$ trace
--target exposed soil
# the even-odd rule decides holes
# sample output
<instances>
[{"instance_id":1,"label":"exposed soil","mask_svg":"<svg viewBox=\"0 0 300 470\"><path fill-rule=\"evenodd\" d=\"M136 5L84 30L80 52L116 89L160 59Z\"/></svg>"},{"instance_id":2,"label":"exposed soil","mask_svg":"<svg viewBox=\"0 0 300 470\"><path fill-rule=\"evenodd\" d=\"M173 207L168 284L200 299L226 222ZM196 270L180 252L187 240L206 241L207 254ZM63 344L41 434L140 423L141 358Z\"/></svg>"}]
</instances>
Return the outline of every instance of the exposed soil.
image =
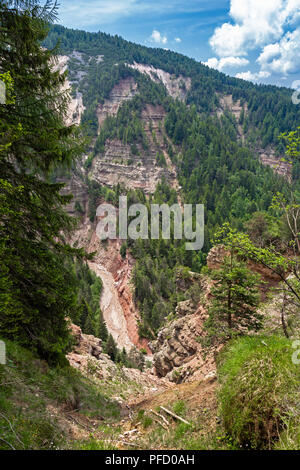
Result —
<instances>
[{"instance_id":1,"label":"exposed soil","mask_svg":"<svg viewBox=\"0 0 300 470\"><path fill-rule=\"evenodd\" d=\"M128 335L127 325L123 310L119 300L119 296L112 273L107 270L103 265L92 262L88 263L92 270L101 278L103 285L103 289L100 302L100 306L109 332L111 333L119 348L125 347L126 350L129 350L134 346Z\"/></svg>"},{"instance_id":2,"label":"exposed soil","mask_svg":"<svg viewBox=\"0 0 300 470\"><path fill-rule=\"evenodd\" d=\"M128 418L121 421L122 432L115 437L115 445L121 450L134 448L139 449L181 449L182 442L170 438L179 421L163 411L160 407L161 405L171 411L174 404L180 402L184 403L186 410L185 419L189 422L200 423L202 424L189 434L191 438L201 439L216 431L218 421L217 384L216 378L199 382L187 383L175 386L162 392L154 393L150 396L129 402L130 409ZM143 427L142 423L138 421L138 411L143 409L144 415L151 417L153 420L153 425L148 428ZM153 410L163 416L168 424L163 430L160 423L164 423L161 418L154 414ZM153 434L157 434L158 431L162 431L153 443Z\"/></svg>"},{"instance_id":3,"label":"exposed soil","mask_svg":"<svg viewBox=\"0 0 300 470\"><path fill-rule=\"evenodd\" d=\"M178 100L184 101L186 97L187 93L191 87L191 81L190 77L185 77L181 75L177 77L161 69L155 68L151 66L135 63L128 65L138 71L147 75L155 82L162 82L170 96L175 99L180 99Z\"/></svg>"},{"instance_id":4,"label":"exposed soil","mask_svg":"<svg viewBox=\"0 0 300 470\"><path fill-rule=\"evenodd\" d=\"M99 104L97 109L97 113L99 128L99 132L102 125L105 120L108 116L115 116L124 101L132 99L137 92L137 85L133 78L129 77L122 80L114 87L110 93L109 99L105 100L104 104Z\"/></svg>"},{"instance_id":5,"label":"exposed soil","mask_svg":"<svg viewBox=\"0 0 300 470\"><path fill-rule=\"evenodd\" d=\"M180 384L160 393L153 394L143 399L136 401L134 400L128 403L136 408L149 409L154 409L157 407L173 403L179 400L184 400L190 410L202 408L200 407L207 408L209 404L212 408L216 406L216 394L217 382L216 378L211 378L204 381Z\"/></svg>"},{"instance_id":6,"label":"exposed soil","mask_svg":"<svg viewBox=\"0 0 300 470\"><path fill-rule=\"evenodd\" d=\"M96 234L95 225L91 223L86 216L81 226L75 233L72 239L72 244L77 243L77 247L83 247L89 253L96 253L93 262L89 263L91 269L102 279L103 285L103 291L100 302L101 309L109 331L116 341L119 348L123 348L130 349L133 345L140 349L142 348L146 349L147 353L151 354L147 340L139 337L138 330L138 324L139 314L134 303L131 282L132 271L134 264L134 260L128 253L124 260L120 254L121 240L110 240L105 244L101 243Z\"/></svg>"}]
</instances>

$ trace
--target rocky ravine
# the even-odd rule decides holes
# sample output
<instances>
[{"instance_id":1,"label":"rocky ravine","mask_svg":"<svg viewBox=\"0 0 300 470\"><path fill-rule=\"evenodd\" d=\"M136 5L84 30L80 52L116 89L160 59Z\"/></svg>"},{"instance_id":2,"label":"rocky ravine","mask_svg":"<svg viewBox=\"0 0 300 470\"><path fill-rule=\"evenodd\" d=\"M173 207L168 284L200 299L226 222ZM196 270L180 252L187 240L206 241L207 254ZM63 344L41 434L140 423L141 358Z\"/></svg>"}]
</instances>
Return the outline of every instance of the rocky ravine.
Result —
<instances>
[{"instance_id":1,"label":"rocky ravine","mask_svg":"<svg viewBox=\"0 0 300 470\"><path fill-rule=\"evenodd\" d=\"M96 236L96 223L92 224L88 219L88 191L84 181L85 171L79 167L67 184L66 191L74 194L74 200L67 209L75 215L75 202L80 203L84 213L81 226L74 236L72 241L89 252L96 252L95 258L90 264L91 269L103 280L103 291L101 299L101 308L109 330L120 348L124 347L128 350L134 345L140 348L145 348L149 354L153 351L155 369L158 376L177 382L199 379L215 374L215 366L213 354L205 359L199 339L204 335L203 326L206 316L203 304L194 305L189 301L179 304L175 313L175 318L160 331L157 340L151 344L151 351L146 340L139 338L138 331L139 314L134 305L131 282L131 275L135 260L128 253L124 260L120 255L121 239L101 243ZM180 190L175 168L168 154L169 142L164 129L165 110L160 106L146 105L141 116L149 145L147 150L138 145L138 154L134 156L130 146L118 140L107 141L104 153L95 157L88 178L110 187L122 182L128 188L141 188L147 193L153 193L158 182L164 177L179 194ZM107 116L115 116L123 102L133 98L139 91L133 77L122 80L114 87L105 103L98 106L97 110L99 130ZM184 100L190 85L189 79L172 76L158 69L134 64L135 69L150 76L153 81L161 80L172 97ZM219 117L227 108L238 120L242 111L247 112L247 104L242 106L240 102L234 103L231 96L220 97ZM156 156L159 151L164 154L167 166L162 167L157 164ZM64 69L71 58L62 57L60 66ZM209 296L209 288L202 283L203 296ZM76 56L75 59L81 63L84 70L84 59ZM214 256L213 251L207 261L213 264ZM76 117L70 107L70 114L75 122ZM241 125L239 127L240 138L243 138ZM216 253L215 259L220 258L220 253Z\"/></svg>"},{"instance_id":2,"label":"rocky ravine","mask_svg":"<svg viewBox=\"0 0 300 470\"><path fill-rule=\"evenodd\" d=\"M92 224L86 216L81 226L75 233L72 239L72 243L80 247L84 247L87 252L96 254L92 262L89 263L90 267L101 279L103 283L103 290L100 302L101 309L109 331L116 341L119 348L131 349L133 345L139 348L144 348L149 353L151 353L147 340L140 338L138 332L138 323L139 315L134 304L131 283L131 275L134 264L133 258L128 253L124 260L120 254L121 240L110 240L103 244L98 238L96 232L96 223Z\"/></svg>"},{"instance_id":3,"label":"rocky ravine","mask_svg":"<svg viewBox=\"0 0 300 470\"><path fill-rule=\"evenodd\" d=\"M108 329L117 343L119 348L124 348L128 351L133 347L133 343L129 337L126 319L119 299L119 295L112 273L107 270L103 265L90 261L89 266L101 279L103 284L103 288L100 302L100 306Z\"/></svg>"},{"instance_id":4,"label":"rocky ravine","mask_svg":"<svg viewBox=\"0 0 300 470\"><path fill-rule=\"evenodd\" d=\"M205 353L201 344L200 339L206 335L203 326L207 316L205 305L210 294L211 282L207 279L191 272L190 283L196 283L201 293L201 301L196 303L191 299L179 303L176 308L174 318L161 329L158 334L157 340L149 344L154 354L154 365L156 372L159 377L165 377L169 380L176 383L186 382L205 379L215 377L216 369L214 350Z\"/></svg>"},{"instance_id":5,"label":"rocky ravine","mask_svg":"<svg viewBox=\"0 0 300 470\"><path fill-rule=\"evenodd\" d=\"M137 393L135 388L135 400L140 394L143 399L145 395L155 393L171 387L173 385L166 379L159 379L156 375L154 369L147 369L143 372L137 369L128 368L122 367L122 369L111 360L108 355L103 352L101 340L91 335L82 334L81 327L71 324L71 332L76 344L71 352L66 356L71 366L81 371L84 375L88 376L92 375L95 378L101 380L109 380L121 374L120 379L130 385L131 382L139 385L141 390ZM119 397L114 398L119 400L122 404L123 400Z\"/></svg>"},{"instance_id":6,"label":"rocky ravine","mask_svg":"<svg viewBox=\"0 0 300 470\"><path fill-rule=\"evenodd\" d=\"M110 241L105 245L99 242L95 232L96 224L92 224L88 219L88 188L85 180L87 175L82 162L78 162L76 169L72 171L72 176L58 181L67 181L62 193L73 194L73 200L67 205L67 211L71 214L77 216L76 205L81 207L83 214L80 227L72 238L72 242L88 251L97 253L94 262L89 264L91 268L103 281L103 292L101 300L102 311L109 330L120 348L124 347L128 350L134 345L140 348L144 348L151 354L147 340L139 338L137 324L139 316L133 301L132 290L130 282L134 260L128 254L124 261L120 255L121 240ZM110 187L123 183L127 188L142 189L147 193L153 193L158 183L164 177L179 193L179 185L177 180L176 169L167 153L167 137L164 131L165 110L160 106L147 105L142 113L142 117L149 146L147 150L139 148L139 155L133 155L131 147L117 140L107 142L104 154L95 156L89 176L90 179ZM99 104L97 111L99 130L108 116L115 116L123 102L133 98L138 91L137 85L133 78L127 78L120 81L112 90L109 97L103 104ZM85 69L91 58L75 51L69 56L59 56L57 66L63 73L67 68L69 61L75 60L80 69L76 76L72 75L66 83L65 90L69 89L72 83L76 90L85 73ZM82 98L70 98L69 110L67 124L79 124L83 110ZM179 79L159 73L160 78L165 84L171 93L183 93L184 86ZM166 161L166 166L162 167L157 164L156 157L158 152L164 153ZM190 85L187 80L186 84L187 90Z\"/></svg>"}]
</instances>

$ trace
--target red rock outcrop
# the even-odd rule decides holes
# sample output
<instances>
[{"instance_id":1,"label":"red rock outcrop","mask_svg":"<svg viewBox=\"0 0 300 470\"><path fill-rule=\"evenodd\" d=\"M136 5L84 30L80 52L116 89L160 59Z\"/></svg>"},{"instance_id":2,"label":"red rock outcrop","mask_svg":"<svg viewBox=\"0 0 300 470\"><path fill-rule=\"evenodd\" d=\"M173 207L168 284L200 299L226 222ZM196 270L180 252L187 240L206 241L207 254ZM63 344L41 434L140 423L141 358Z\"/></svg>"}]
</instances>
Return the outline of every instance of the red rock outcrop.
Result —
<instances>
[{"instance_id":1,"label":"red rock outcrop","mask_svg":"<svg viewBox=\"0 0 300 470\"><path fill-rule=\"evenodd\" d=\"M271 287L278 284L281 280L280 276L276 274L268 268L256 262L249 260L247 262L248 267L254 272L261 275L263 283L260 287L261 291L264 293ZM207 257L207 264L208 268L213 269L220 269L222 263L226 255L230 254L223 245L215 245L210 251Z\"/></svg>"},{"instance_id":2,"label":"red rock outcrop","mask_svg":"<svg viewBox=\"0 0 300 470\"><path fill-rule=\"evenodd\" d=\"M89 263L90 267L98 276L103 278L106 270L107 276L103 281L108 282L110 291L117 297L116 301L120 304L120 308L116 313L125 319L125 326L122 322L122 318L117 322L119 331L114 335L114 331L111 331L120 348L124 346L128 349L133 345L140 349L143 348L151 355L147 340L139 337L138 330L138 326L139 314L134 304L131 280L132 271L135 261L128 252L124 260L120 254L121 240L109 240L105 243L101 243L96 234L95 226L87 220L75 234L71 242L83 247L90 253L97 252L93 260ZM106 317L106 312L102 311L109 329L111 318ZM117 333L121 335L118 339ZM113 323L111 328L114 329Z\"/></svg>"}]
</instances>

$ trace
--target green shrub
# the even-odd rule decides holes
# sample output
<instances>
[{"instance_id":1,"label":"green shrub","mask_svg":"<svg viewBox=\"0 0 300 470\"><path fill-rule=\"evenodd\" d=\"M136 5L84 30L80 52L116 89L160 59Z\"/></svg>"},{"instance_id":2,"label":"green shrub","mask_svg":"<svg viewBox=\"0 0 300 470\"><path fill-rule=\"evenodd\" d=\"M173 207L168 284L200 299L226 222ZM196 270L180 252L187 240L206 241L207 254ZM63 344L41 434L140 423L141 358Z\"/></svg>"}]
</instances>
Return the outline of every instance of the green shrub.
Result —
<instances>
[{"instance_id":1,"label":"green shrub","mask_svg":"<svg viewBox=\"0 0 300 470\"><path fill-rule=\"evenodd\" d=\"M173 412L182 417L185 416L186 412L186 405L184 401L182 400L180 400L173 405Z\"/></svg>"},{"instance_id":2,"label":"green shrub","mask_svg":"<svg viewBox=\"0 0 300 470\"><path fill-rule=\"evenodd\" d=\"M126 242L123 242L120 249L120 254L123 259L127 258L126 257L127 251L127 246Z\"/></svg>"},{"instance_id":3,"label":"green shrub","mask_svg":"<svg viewBox=\"0 0 300 470\"><path fill-rule=\"evenodd\" d=\"M299 388L300 369L292 361L292 349L290 341L284 338L275 336L269 337L256 336L241 338L230 343L220 355L219 375L222 387L219 394L221 413L225 430L233 439L236 444L243 448L261 449L272 448L274 444L279 438L282 431L287 427L290 416L295 414L300 399Z\"/></svg>"},{"instance_id":4,"label":"green shrub","mask_svg":"<svg viewBox=\"0 0 300 470\"><path fill-rule=\"evenodd\" d=\"M150 426L152 425L153 421L153 419L151 417L144 415L142 419L142 424L144 429L146 429Z\"/></svg>"}]
</instances>

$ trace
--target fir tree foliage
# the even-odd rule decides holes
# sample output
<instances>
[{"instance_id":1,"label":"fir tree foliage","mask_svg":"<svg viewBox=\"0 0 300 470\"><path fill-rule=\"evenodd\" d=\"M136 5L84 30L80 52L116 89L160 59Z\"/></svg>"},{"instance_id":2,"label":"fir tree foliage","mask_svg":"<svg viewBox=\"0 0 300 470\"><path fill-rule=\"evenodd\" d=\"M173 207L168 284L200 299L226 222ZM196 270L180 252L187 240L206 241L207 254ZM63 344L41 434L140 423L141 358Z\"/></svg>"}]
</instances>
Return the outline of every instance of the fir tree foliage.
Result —
<instances>
[{"instance_id":1,"label":"fir tree foliage","mask_svg":"<svg viewBox=\"0 0 300 470\"><path fill-rule=\"evenodd\" d=\"M0 261L3 278L1 282L0 305L1 318L0 336L11 338L35 350L43 357L52 362L62 360L70 342L67 320L76 307L76 279L65 267L65 259L76 256L82 256L83 252L71 248L65 241L65 234L74 227L74 222L64 211L64 205L70 201L70 196L62 196L60 192L62 185L49 182L48 173L55 167L69 164L81 151L75 128L64 124L68 96L61 90L66 77L53 69L53 52L40 47L40 43L47 35L48 22L55 13L55 5L48 1L43 7L37 1L11 2L2 1L0 13L0 52L1 58L0 73L9 78L8 97L6 104L0 105L0 131L1 219L0 223L1 241Z\"/></svg>"},{"instance_id":2,"label":"fir tree foliage","mask_svg":"<svg viewBox=\"0 0 300 470\"><path fill-rule=\"evenodd\" d=\"M227 340L236 335L246 334L252 331L258 331L262 326L262 316L257 310L260 299L258 288L259 283L261 283L260 276L254 273L247 267L245 263L239 260L231 253L223 260L221 268L212 274L212 278L215 282L211 290L212 301L208 311L209 317L205 325L207 331L207 335L205 339L212 343L216 343L221 340Z\"/></svg>"}]
</instances>

